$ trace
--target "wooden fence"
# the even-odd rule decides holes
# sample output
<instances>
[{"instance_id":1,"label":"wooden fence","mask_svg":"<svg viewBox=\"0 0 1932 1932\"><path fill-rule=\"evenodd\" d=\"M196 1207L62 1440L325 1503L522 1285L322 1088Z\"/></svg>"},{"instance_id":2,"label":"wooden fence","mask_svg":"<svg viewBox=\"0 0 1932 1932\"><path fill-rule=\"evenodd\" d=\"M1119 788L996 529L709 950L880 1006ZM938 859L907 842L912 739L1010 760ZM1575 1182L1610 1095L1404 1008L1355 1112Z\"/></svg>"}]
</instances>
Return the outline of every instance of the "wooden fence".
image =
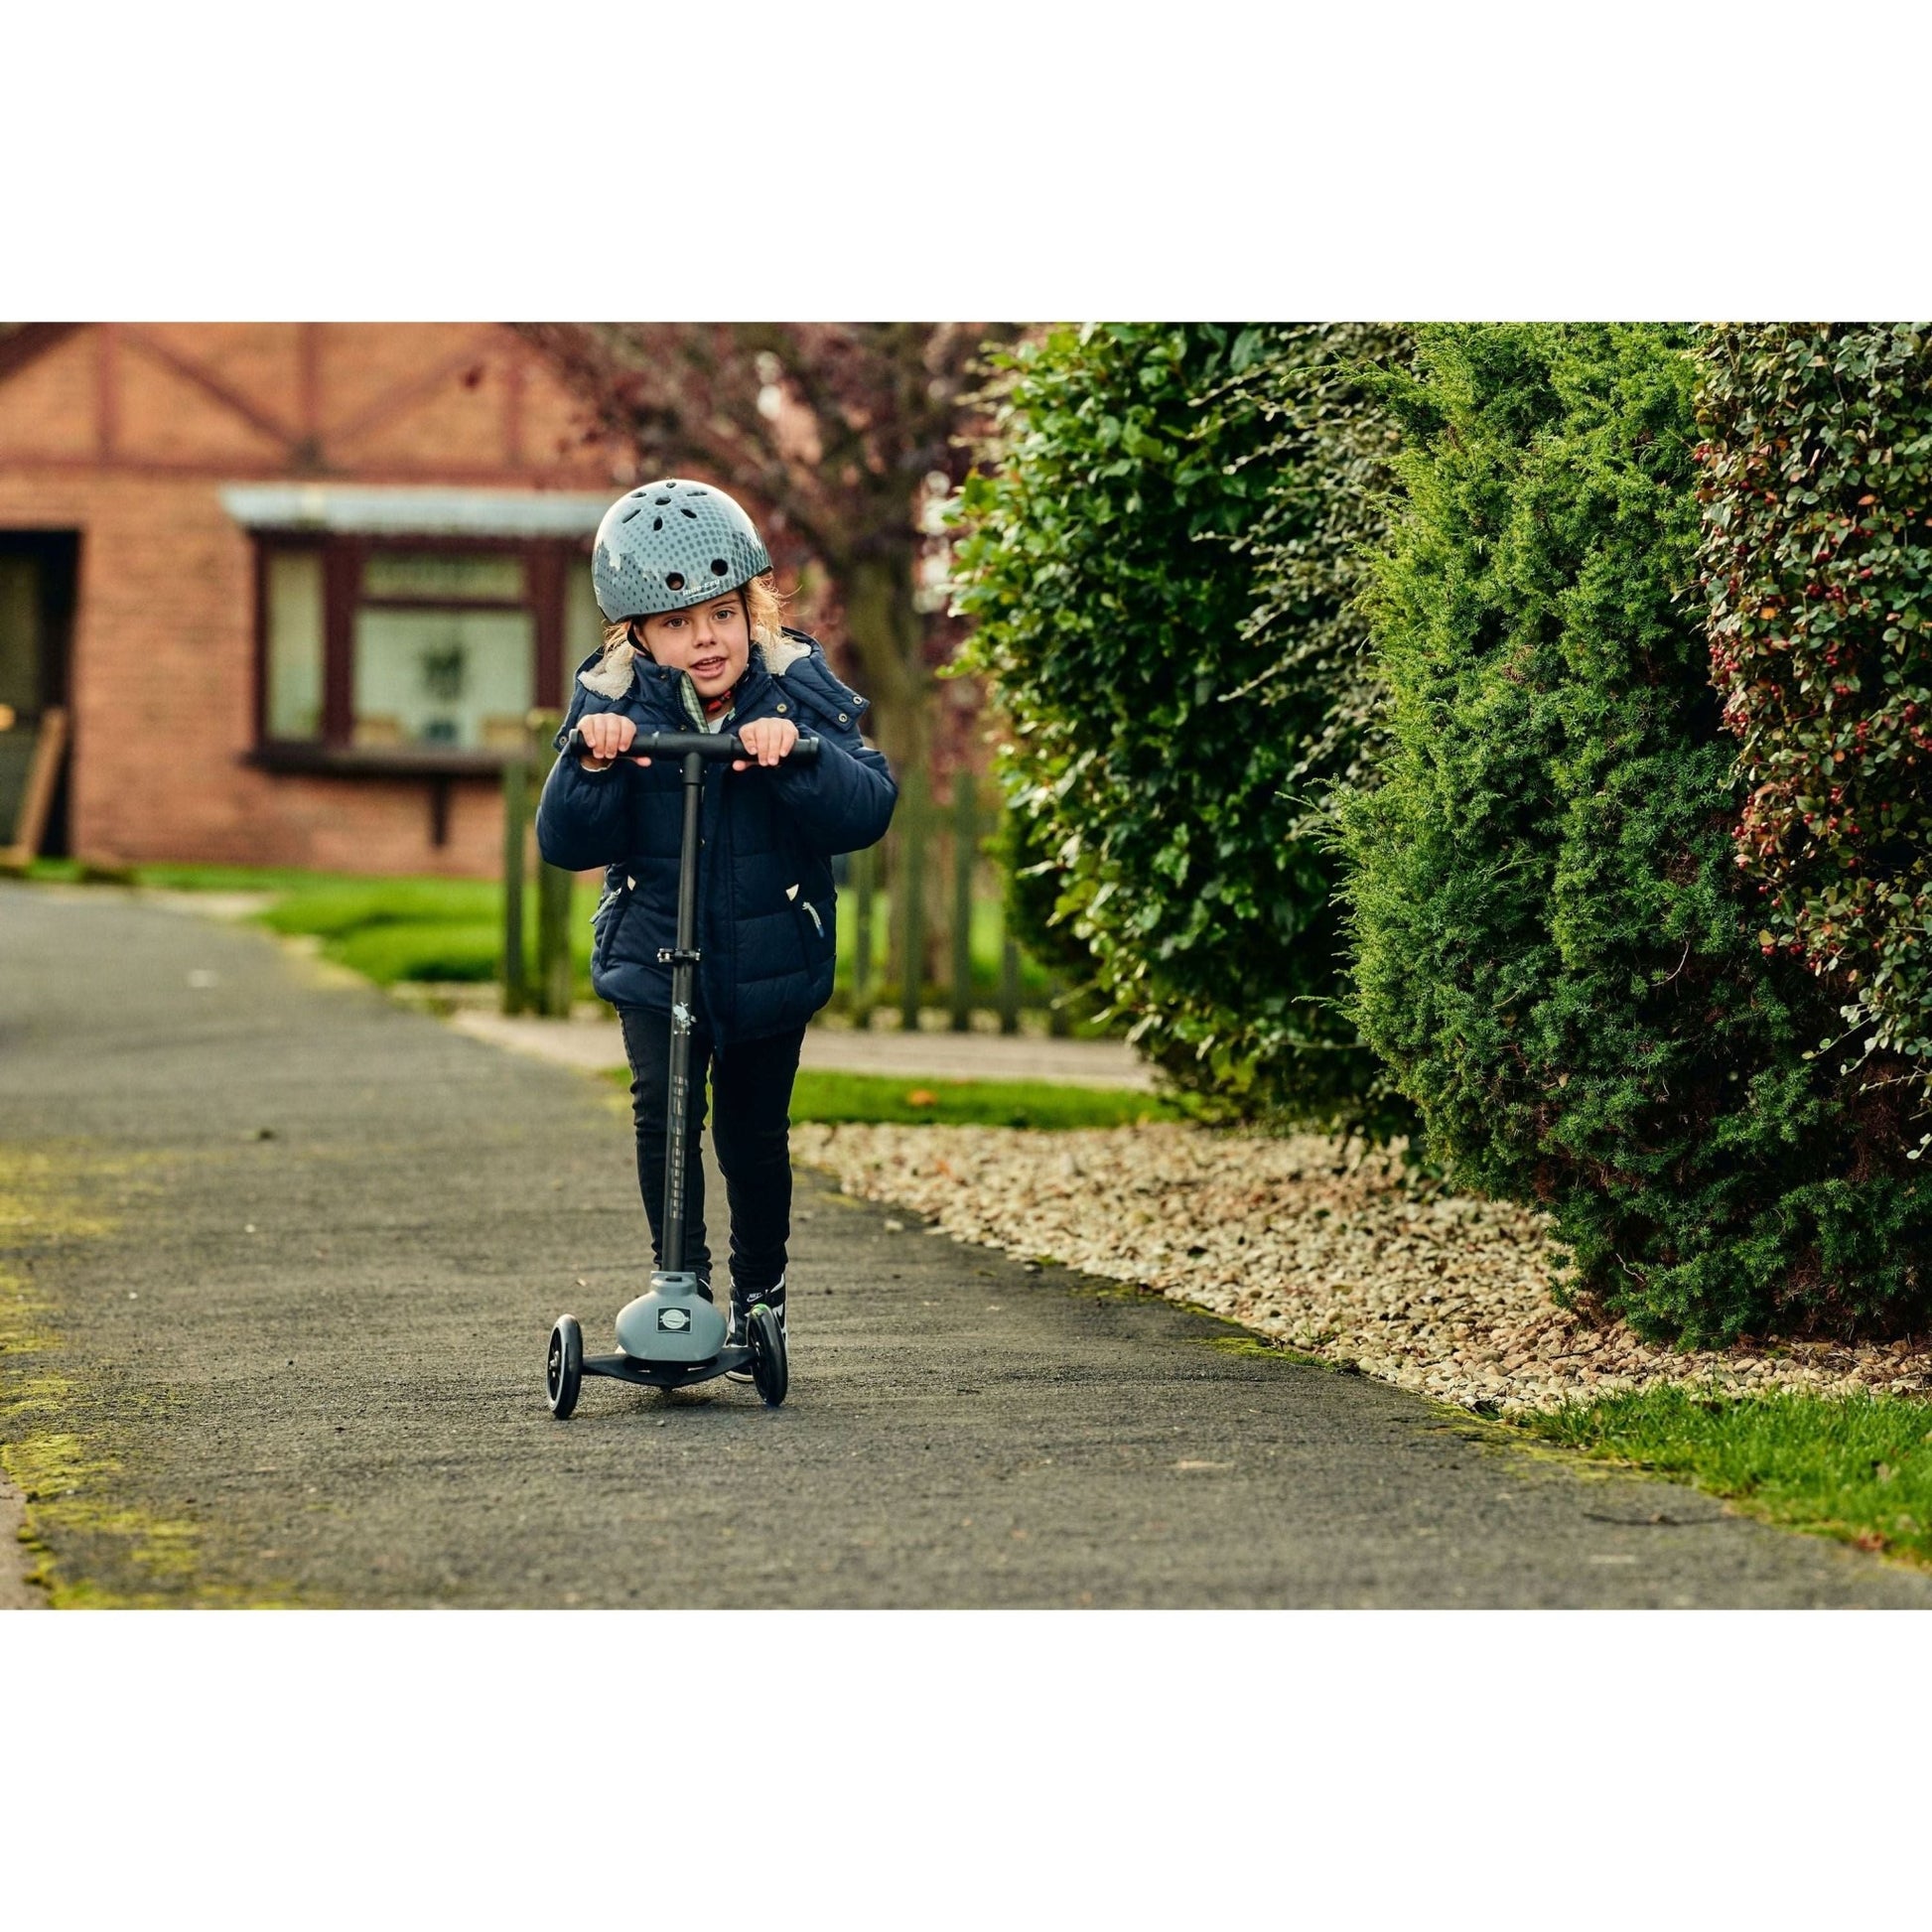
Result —
<instances>
[{"instance_id":1,"label":"wooden fence","mask_svg":"<svg viewBox=\"0 0 1932 1932\"><path fill-rule=\"evenodd\" d=\"M938 1015L953 1032L971 1032L975 1013L992 1013L1002 1033L1019 1033L1024 1009L1044 1007L1050 1033L1064 1035L1070 1026L1061 985L1033 965L1005 929L999 873L987 854L1001 809L990 785L968 773L956 774L939 800L925 772L902 772L895 821L881 845L848 856L840 896L851 944L842 950L834 1002L859 1028L880 1025L882 1015L896 1014L898 1029L914 1032ZM506 1012L567 1016L573 991L569 924L573 876L536 860L532 830L537 790L550 765L549 742L561 722L556 714L531 714L531 756L504 770L503 1005ZM974 923L995 949L992 970L974 972ZM527 964L533 915L535 968Z\"/></svg>"}]
</instances>

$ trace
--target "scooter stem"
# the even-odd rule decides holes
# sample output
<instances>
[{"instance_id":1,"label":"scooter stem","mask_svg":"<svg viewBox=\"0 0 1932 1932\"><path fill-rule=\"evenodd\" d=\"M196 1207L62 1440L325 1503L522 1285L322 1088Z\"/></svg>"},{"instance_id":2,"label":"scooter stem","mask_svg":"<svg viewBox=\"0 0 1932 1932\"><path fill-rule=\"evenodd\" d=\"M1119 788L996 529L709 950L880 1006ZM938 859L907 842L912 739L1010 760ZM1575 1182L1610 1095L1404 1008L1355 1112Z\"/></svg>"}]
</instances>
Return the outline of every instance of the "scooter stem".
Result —
<instances>
[{"instance_id":1,"label":"scooter stem","mask_svg":"<svg viewBox=\"0 0 1932 1932\"><path fill-rule=\"evenodd\" d=\"M683 805L675 946L669 956L672 969L667 1149L661 1269L669 1274L684 1269L686 1129L695 970L699 957L695 944L698 845L704 758L694 750L682 758Z\"/></svg>"}]
</instances>

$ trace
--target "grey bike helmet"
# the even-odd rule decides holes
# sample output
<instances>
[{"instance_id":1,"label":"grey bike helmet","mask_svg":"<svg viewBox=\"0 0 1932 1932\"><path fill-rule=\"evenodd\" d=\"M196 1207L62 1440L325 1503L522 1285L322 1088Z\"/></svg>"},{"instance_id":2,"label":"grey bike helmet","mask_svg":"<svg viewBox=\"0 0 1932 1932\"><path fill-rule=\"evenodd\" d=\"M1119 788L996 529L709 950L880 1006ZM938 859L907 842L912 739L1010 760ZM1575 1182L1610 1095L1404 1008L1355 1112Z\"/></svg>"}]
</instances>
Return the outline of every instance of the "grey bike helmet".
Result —
<instances>
[{"instance_id":1,"label":"grey bike helmet","mask_svg":"<svg viewBox=\"0 0 1932 1932\"><path fill-rule=\"evenodd\" d=\"M731 496L711 486L679 479L668 479L635 489L612 505L599 524L592 560L595 598L609 621L686 609L741 586L772 567L769 556L748 514Z\"/></svg>"}]
</instances>

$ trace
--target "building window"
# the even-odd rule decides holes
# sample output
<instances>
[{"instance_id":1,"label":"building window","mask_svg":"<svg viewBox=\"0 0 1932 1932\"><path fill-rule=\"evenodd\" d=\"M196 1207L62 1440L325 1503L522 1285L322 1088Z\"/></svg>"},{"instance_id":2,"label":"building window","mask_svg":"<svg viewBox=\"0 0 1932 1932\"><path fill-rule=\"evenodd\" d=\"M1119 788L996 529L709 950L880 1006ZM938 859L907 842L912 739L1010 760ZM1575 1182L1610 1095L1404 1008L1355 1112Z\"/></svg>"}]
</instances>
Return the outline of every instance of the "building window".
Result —
<instances>
[{"instance_id":1,"label":"building window","mask_svg":"<svg viewBox=\"0 0 1932 1932\"><path fill-rule=\"evenodd\" d=\"M324 558L320 551L288 551L269 555L266 561L266 736L272 740L313 740L321 737L326 620Z\"/></svg>"},{"instance_id":2,"label":"building window","mask_svg":"<svg viewBox=\"0 0 1932 1932\"><path fill-rule=\"evenodd\" d=\"M265 537L261 549L261 733L264 747L403 760L500 755L521 747L527 714L534 703L567 704L576 666L601 640L601 624L591 591L587 544L569 540L471 542L332 535L321 538Z\"/></svg>"},{"instance_id":3,"label":"building window","mask_svg":"<svg viewBox=\"0 0 1932 1932\"><path fill-rule=\"evenodd\" d=\"M512 750L521 745L536 676L536 621L528 601L530 569L522 556L406 551L374 553L364 558L353 623L350 740L355 747Z\"/></svg>"}]
</instances>

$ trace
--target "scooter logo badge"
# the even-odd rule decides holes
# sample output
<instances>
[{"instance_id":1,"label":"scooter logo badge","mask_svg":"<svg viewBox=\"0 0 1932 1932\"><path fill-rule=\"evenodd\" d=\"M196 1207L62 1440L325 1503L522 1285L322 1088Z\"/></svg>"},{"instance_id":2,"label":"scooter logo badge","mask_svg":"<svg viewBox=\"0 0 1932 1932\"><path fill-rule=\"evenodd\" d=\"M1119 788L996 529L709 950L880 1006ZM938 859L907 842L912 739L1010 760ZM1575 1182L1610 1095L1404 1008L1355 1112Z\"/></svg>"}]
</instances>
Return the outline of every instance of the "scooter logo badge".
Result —
<instances>
[{"instance_id":1,"label":"scooter logo badge","mask_svg":"<svg viewBox=\"0 0 1932 1932\"><path fill-rule=\"evenodd\" d=\"M665 1308L658 1311L657 1325L660 1330L669 1331L682 1331L689 1328L691 1319L689 1311L681 1308Z\"/></svg>"}]
</instances>

